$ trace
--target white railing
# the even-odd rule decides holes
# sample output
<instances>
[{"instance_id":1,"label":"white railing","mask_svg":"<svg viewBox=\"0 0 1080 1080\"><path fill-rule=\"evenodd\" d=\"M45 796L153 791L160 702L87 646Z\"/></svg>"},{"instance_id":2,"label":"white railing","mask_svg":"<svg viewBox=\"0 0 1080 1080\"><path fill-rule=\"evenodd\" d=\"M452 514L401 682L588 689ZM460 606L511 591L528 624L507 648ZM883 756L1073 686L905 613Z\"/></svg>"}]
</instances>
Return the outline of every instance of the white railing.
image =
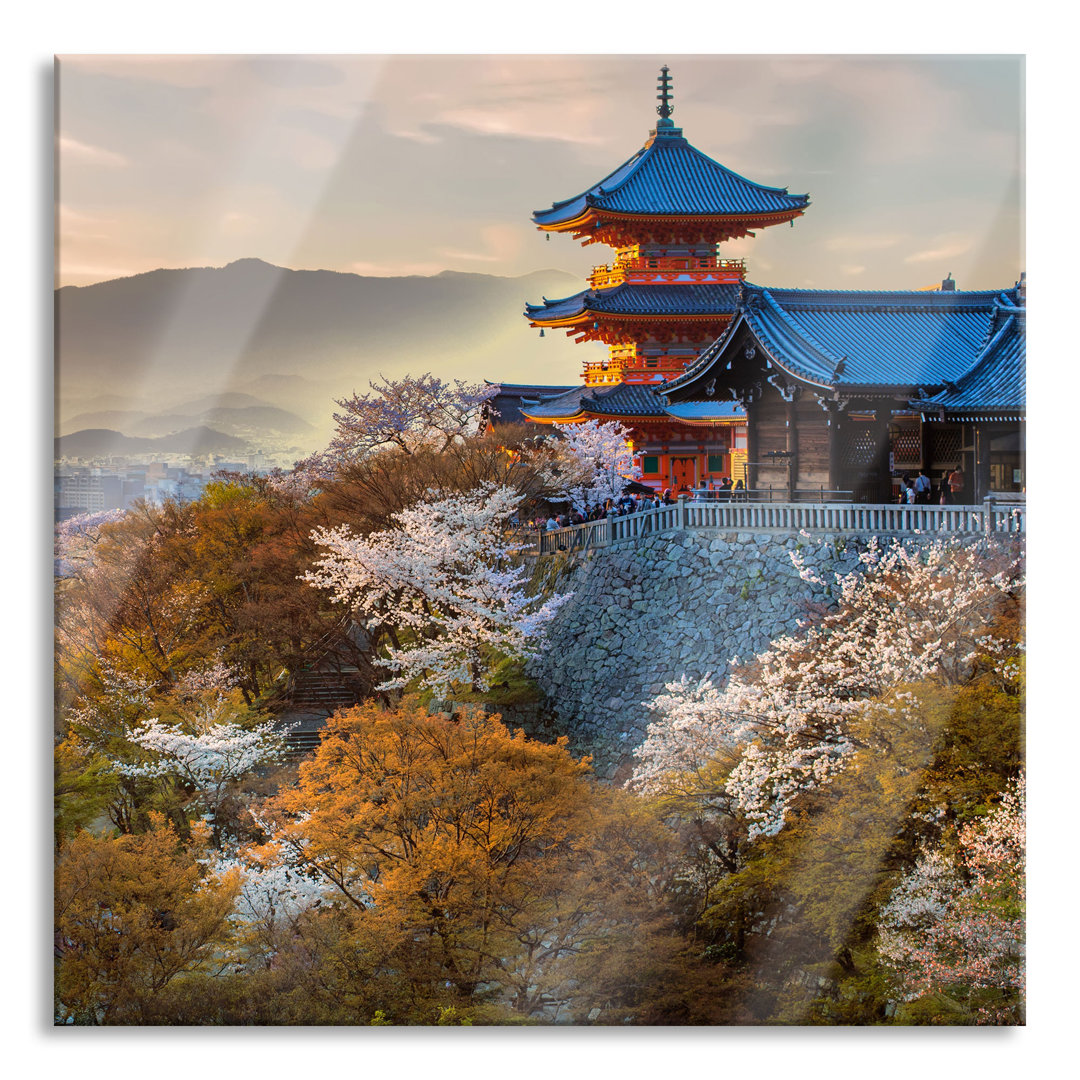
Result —
<instances>
[{"instance_id":1,"label":"white railing","mask_svg":"<svg viewBox=\"0 0 1080 1080\"><path fill-rule=\"evenodd\" d=\"M813 532L883 535L1026 533L1026 506L1022 504L996 504L991 498L978 505L908 505L845 503L803 503L701 502L681 499L675 504L539 533L539 551L541 555L564 551L581 551L637 540L649 534L670 530L699 530Z\"/></svg>"}]
</instances>

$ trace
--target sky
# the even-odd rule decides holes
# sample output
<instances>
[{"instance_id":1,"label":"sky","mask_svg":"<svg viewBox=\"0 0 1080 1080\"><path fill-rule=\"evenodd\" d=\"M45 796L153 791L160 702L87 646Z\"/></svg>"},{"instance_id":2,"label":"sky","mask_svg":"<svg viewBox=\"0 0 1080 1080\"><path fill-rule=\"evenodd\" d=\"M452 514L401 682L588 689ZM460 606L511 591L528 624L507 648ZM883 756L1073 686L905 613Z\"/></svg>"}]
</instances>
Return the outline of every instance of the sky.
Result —
<instances>
[{"instance_id":1,"label":"sky","mask_svg":"<svg viewBox=\"0 0 1080 1080\"><path fill-rule=\"evenodd\" d=\"M751 180L811 196L803 219L723 246L722 254L747 258L750 281L781 286L856 289L929 287L951 273L961 288L1007 288L1024 272L1024 61L1021 55L368 55L60 55L58 62L57 284L83 285L163 267L218 266L248 256L295 269L327 269L382 276L468 271L515 276L550 267L582 276L610 259L610 249L536 231L530 212L576 194L606 176L640 147L656 122L656 80L661 63L672 69L676 123L695 147Z\"/></svg>"}]
</instances>

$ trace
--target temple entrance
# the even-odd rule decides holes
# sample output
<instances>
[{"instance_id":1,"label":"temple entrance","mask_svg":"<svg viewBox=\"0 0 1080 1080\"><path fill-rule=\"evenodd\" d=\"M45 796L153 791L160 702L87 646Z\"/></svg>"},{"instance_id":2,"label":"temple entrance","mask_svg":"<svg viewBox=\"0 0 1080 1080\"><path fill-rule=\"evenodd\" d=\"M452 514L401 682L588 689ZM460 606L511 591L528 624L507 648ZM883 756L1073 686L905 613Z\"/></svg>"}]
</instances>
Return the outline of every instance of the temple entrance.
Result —
<instances>
[{"instance_id":1,"label":"temple entrance","mask_svg":"<svg viewBox=\"0 0 1080 1080\"><path fill-rule=\"evenodd\" d=\"M696 484L696 459L692 457L673 457L671 461L672 469L672 488L673 492L693 489Z\"/></svg>"}]
</instances>

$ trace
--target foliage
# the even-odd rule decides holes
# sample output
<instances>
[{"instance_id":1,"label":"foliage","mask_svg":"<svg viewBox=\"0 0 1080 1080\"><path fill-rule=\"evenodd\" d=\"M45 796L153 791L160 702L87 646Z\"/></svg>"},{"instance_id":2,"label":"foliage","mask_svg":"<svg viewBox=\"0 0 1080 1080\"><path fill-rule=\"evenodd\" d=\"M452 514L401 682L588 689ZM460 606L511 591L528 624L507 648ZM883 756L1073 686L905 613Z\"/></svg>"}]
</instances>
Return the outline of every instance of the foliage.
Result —
<instances>
[{"instance_id":1,"label":"foliage","mask_svg":"<svg viewBox=\"0 0 1080 1080\"><path fill-rule=\"evenodd\" d=\"M97 819L106 814L116 786L116 778L110 761L105 756L90 749L73 736L69 735L54 747L54 823L55 843L57 850L81 830L87 828Z\"/></svg>"},{"instance_id":2,"label":"foliage","mask_svg":"<svg viewBox=\"0 0 1080 1080\"><path fill-rule=\"evenodd\" d=\"M354 664L364 669L363 651L352 644L337 612L298 580L316 555L310 532L325 521L317 504L276 494L264 480L248 477L213 482L195 503L137 507L116 523L101 527L92 560L79 563L57 598L57 660L61 696L92 693L102 661L150 684L174 684L189 671L221 656L237 674L240 689L249 705L270 690L284 670L303 666L312 647L343 649Z\"/></svg>"},{"instance_id":3,"label":"foliage","mask_svg":"<svg viewBox=\"0 0 1080 1080\"><path fill-rule=\"evenodd\" d=\"M956 543L941 542L912 548L896 542L883 551L873 544L862 557L865 570L837 578L838 607L797 636L780 637L752 664L733 672L724 691L716 691L707 680L701 687L673 683L654 706L663 718L650 726L632 783L642 791L664 791L668 774L685 776L738 747L737 759L718 789L708 775L700 789L703 800L717 799L746 822L749 839L777 835L797 801L843 771L857 745L849 726L851 718L863 714L867 703L897 687L925 680L947 685L966 679L977 656L992 656L1003 662L1017 653L1016 645L987 632L991 621L1023 584L1018 564L1006 556ZM792 557L807 579L816 580L795 552ZM917 703L893 703L886 708L917 711Z\"/></svg>"},{"instance_id":4,"label":"foliage","mask_svg":"<svg viewBox=\"0 0 1080 1080\"><path fill-rule=\"evenodd\" d=\"M923 849L913 870L901 879L881 912L879 950L898 975L907 1001L930 994L947 996L973 1012L976 1023L1022 1022L1025 985L1024 926L1026 892L1025 863L1026 830L1025 783L1023 773L990 813L958 830L955 855L944 845Z\"/></svg>"},{"instance_id":5,"label":"foliage","mask_svg":"<svg viewBox=\"0 0 1080 1080\"><path fill-rule=\"evenodd\" d=\"M90 563L93 558L94 547L102 537L102 527L117 522L123 518L125 512L117 509L106 511L90 512L73 516L56 523L54 541L54 576L60 579L75 576L77 565Z\"/></svg>"},{"instance_id":6,"label":"foliage","mask_svg":"<svg viewBox=\"0 0 1080 1080\"><path fill-rule=\"evenodd\" d=\"M148 831L138 836L97 837L82 831L61 851L55 871L56 1019L58 1023L121 1024L146 1022L147 1008L152 999L182 973L211 968L229 936L228 916L236 890L236 881L228 877L205 880L197 857L205 844L205 834L196 831L191 848L185 848L159 815L155 815Z\"/></svg>"},{"instance_id":7,"label":"foliage","mask_svg":"<svg viewBox=\"0 0 1080 1080\"><path fill-rule=\"evenodd\" d=\"M69 798L84 797L82 809L69 806L65 817L88 821L99 801L105 800L112 820L124 832L145 828L150 809L166 810L186 830L186 813L205 813L212 823L215 842L220 842L222 831L221 808L233 784L258 766L279 759L284 740L272 723L243 703L230 668L219 661L188 672L177 684L163 691L106 663L99 664L100 689L68 711L69 734L63 743L65 763L83 759L88 773L80 780L67 781Z\"/></svg>"},{"instance_id":8,"label":"foliage","mask_svg":"<svg viewBox=\"0 0 1080 1080\"><path fill-rule=\"evenodd\" d=\"M568 1008L584 1017L594 1009L631 1008L637 956L667 939L652 925L662 911L664 830L638 799L594 782L585 763L567 754L564 739L551 746L511 734L498 719L477 714L455 721L428 716L409 699L393 712L370 704L334 718L314 760L301 767L300 785L272 802L278 830L274 838L299 862L337 887L350 919L346 950L352 969L340 975L370 1008L370 985L392 967L401 993L436 1001L445 987L458 997L442 1003L475 1007L495 995L521 1016L553 1015ZM397 1022L403 1002L379 1006Z\"/></svg>"},{"instance_id":9,"label":"foliage","mask_svg":"<svg viewBox=\"0 0 1080 1080\"><path fill-rule=\"evenodd\" d=\"M394 380L381 377L379 382L370 382L371 393L358 394L336 401L340 411L334 413L336 430L327 448L297 463L293 475L314 486L332 480L352 463L386 448L410 456L423 448L442 454L456 442L476 434L484 422L486 402L498 391L495 385L468 384L460 380L449 382L426 373Z\"/></svg>"},{"instance_id":10,"label":"foliage","mask_svg":"<svg viewBox=\"0 0 1080 1080\"><path fill-rule=\"evenodd\" d=\"M545 628L567 596L528 597L524 587L525 566L511 564L513 542L504 530L520 504L519 496L507 487L487 484L469 494L451 495L418 504L395 515L395 528L360 538L345 527L315 532L317 543L329 551L305 577L311 584L328 590L335 601L351 604L372 623L389 622L410 631L409 642L391 646L381 663L399 675L382 682L382 688L400 688L413 678L441 693L452 683L486 689L490 667L501 658L531 656Z\"/></svg>"},{"instance_id":11,"label":"foliage","mask_svg":"<svg viewBox=\"0 0 1080 1080\"><path fill-rule=\"evenodd\" d=\"M621 496L628 481L641 476L640 470L635 464L629 429L617 421L602 421L595 419L578 423L553 425L562 437L555 446L552 466L554 483L563 498L570 501L574 508L584 513Z\"/></svg>"},{"instance_id":12,"label":"foliage","mask_svg":"<svg viewBox=\"0 0 1080 1080\"><path fill-rule=\"evenodd\" d=\"M921 552L868 552L865 575L840 580L840 602L798 637L782 638L720 690L709 681L672 683L651 705L656 713L632 785L656 795L682 823L686 855L680 878L685 895L702 897L699 931L743 967L752 983L774 995L764 1014L774 1022L885 1022L889 979L873 951L878 917L900 870L913 864L920 844L936 844L955 822L966 822L1001 791L1022 760L1023 668L1019 598L1022 579L1007 553L937 544Z\"/></svg>"}]
</instances>

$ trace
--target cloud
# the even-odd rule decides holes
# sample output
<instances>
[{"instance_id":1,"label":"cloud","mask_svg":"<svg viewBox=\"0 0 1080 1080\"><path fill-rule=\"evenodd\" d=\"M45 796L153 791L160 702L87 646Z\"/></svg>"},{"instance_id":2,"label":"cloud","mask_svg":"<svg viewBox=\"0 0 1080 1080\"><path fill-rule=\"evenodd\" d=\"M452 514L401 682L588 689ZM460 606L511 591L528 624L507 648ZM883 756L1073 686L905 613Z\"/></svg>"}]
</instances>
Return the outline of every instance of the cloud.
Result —
<instances>
[{"instance_id":1,"label":"cloud","mask_svg":"<svg viewBox=\"0 0 1080 1080\"><path fill-rule=\"evenodd\" d=\"M844 275L851 276L857 276L862 274L866 271L867 267L863 265L841 265L839 269Z\"/></svg>"},{"instance_id":2,"label":"cloud","mask_svg":"<svg viewBox=\"0 0 1080 1080\"><path fill-rule=\"evenodd\" d=\"M58 147L60 155L60 165L62 169L66 159L83 164L95 164L110 167L123 167L129 164L128 159L122 155L109 150L84 143L65 135L59 135L58 140Z\"/></svg>"},{"instance_id":3,"label":"cloud","mask_svg":"<svg viewBox=\"0 0 1080 1080\"><path fill-rule=\"evenodd\" d=\"M493 254L459 251L439 248L436 253L444 256L449 259L456 259L469 261L492 262L497 262L501 261L501 256Z\"/></svg>"},{"instance_id":4,"label":"cloud","mask_svg":"<svg viewBox=\"0 0 1080 1080\"><path fill-rule=\"evenodd\" d=\"M441 137L426 130L388 130L388 134L398 138L402 138L429 145L433 144L437 144L443 141Z\"/></svg>"},{"instance_id":5,"label":"cloud","mask_svg":"<svg viewBox=\"0 0 1080 1080\"><path fill-rule=\"evenodd\" d=\"M607 140L603 136L572 131L560 126L553 128L541 128L534 124L524 125L521 116L512 111L492 111L477 109L454 109L441 114L440 121L448 126L455 127L485 135L507 135L515 138L565 142L580 145L603 145Z\"/></svg>"},{"instance_id":6,"label":"cloud","mask_svg":"<svg viewBox=\"0 0 1080 1080\"><path fill-rule=\"evenodd\" d=\"M905 238L902 233L886 234L869 234L842 235L830 237L823 246L830 251L854 253L883 250L894 246Z\"/></svg>"},{"instance_id":7,"label":"cloud","mask_svg":"<svg viewBox=\"0 0 1080 1080\"><path fill-rule=\"evenodd\" d=\"M941 237L937 246L905 256L904 263L913 263L936 262L949 258L957 257L967 253L973 248L973 238L965 236Z\"/></svg>"},{"instance_id":8,"label":"cloud","mask_svg":"<svg viewBox=\"0 0 1080 1080\"><path fill-rule=\"evenodd\" d=\"M60 258L57 265L57 277L61 282L71 283L76 279L86 279L87 284L119 278L132 276L138 272L128 267L84 264L69 265Z\"/></svg>"}]
</instances>

